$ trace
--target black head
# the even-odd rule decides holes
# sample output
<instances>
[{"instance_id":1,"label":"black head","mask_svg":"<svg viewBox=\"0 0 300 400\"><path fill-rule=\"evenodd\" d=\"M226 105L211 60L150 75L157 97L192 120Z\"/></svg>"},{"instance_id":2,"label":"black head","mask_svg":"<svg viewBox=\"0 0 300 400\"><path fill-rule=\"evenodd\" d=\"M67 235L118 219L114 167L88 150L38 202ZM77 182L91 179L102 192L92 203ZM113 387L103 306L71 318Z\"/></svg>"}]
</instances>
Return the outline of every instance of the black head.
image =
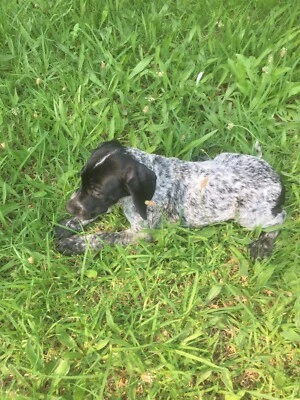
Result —
<instances>
[{"instance_id":1,"label":"black head","mask_svg":"<svg viewBox=\"0 0 300 400\"><path fill-rule=\"evenodd\" d=\"M102 144L92 152L91 156L81 173L81 186L71 197L67 205L67 211L81 220L87 220L92 219L105 212L122 198L127 196L131 196L136 209L143 219L147 219L147 207L145 203L146 200L151 200L156 188L156 177L155 173L129 155L126 150L116 139Z\"/></svg>"}]
</instances>

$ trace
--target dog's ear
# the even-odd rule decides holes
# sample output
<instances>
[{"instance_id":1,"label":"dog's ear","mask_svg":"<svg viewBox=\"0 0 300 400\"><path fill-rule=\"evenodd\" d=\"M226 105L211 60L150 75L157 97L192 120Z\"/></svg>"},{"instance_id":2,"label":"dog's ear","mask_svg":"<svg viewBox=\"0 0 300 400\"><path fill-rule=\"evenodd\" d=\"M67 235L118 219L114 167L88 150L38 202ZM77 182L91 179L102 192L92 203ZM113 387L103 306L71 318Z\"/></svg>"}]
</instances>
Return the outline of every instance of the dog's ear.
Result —
<instances>
[{"instance_id":1,"label":"dog's ear","mask_svg":"<svg viewBox=\"0 0 300 400\"><path fill-rule=\"evenodd\" d=\"M156 187L156 176L154 172L153 172L144 165L134 160L126 174L126 181L125 186L130 195L132 196L133 202L138 212L145 221L147 218L147 208L146 201L151 200L154 194Z\"/></svg>"}]
</instances>

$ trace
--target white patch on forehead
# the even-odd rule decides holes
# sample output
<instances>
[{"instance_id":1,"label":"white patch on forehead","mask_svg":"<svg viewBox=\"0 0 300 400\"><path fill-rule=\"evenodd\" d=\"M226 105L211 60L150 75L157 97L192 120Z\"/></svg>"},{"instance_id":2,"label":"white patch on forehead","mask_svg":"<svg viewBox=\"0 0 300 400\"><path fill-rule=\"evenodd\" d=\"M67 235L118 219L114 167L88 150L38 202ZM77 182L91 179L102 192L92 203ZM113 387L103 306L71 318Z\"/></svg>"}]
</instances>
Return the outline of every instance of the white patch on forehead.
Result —
<instances>
[{"instance_id":1,"label":"white patch on forehead","mask_svg":"<svg viewBox=\"0 0 300 400\"><path fill-rule=\"evenodd\" d=\"M104 163L106 159L107 159L112 155L116 153L119 149L115 149L117 150L114 150L111 152L107 154L99 161L94 165L93 169L97 167L103 163Z\"/></svg>"}]
</instances>

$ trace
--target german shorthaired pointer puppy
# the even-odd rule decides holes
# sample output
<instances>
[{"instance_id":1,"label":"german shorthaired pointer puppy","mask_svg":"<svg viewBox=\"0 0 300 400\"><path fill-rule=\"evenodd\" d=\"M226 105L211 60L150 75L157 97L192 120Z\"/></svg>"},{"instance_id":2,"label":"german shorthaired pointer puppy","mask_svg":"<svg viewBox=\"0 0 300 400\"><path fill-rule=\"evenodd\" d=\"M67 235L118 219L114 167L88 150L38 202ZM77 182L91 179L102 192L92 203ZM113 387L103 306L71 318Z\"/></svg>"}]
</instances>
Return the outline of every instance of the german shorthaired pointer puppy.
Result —
<instances>
[{"instance_id":1,"label":"german shorthaired pointer puppy","mask_svg":"<svg viewBox=\"0 0 300 400\"><path fill-rule=\"evenodd\" d=\"M198 162L188 162L173 158L167 158L159 155L149 154L137 149L123 147L116 139L102 144L92 152L91 156L81 173L81 186L71 197L67 205L67 211L75 217L62 223L55 233L58 239L57 250L65 254L74 254L83 253L88 248L98 250L102 248L105 243L111 245L115 244L126 245L134 242L139 238L149 239L148 229L158 228L164 217L171 221L179 221L183 226L198 227L229 220L236 220L241 226L252 229L258 227L266 228L282 224L287 214L282 208L284 200L284 189L279 176L265 161L253 156L237 154L222 153L214 159ZM116 203L120 204L131 226L130 229L115 233L106 232L77 236L74 233L110 209ZM279 231L273 230L269 232L262 232L258 240L251 245L250 254L253 259L269 256Z\"/></svg>"}]
</instances>

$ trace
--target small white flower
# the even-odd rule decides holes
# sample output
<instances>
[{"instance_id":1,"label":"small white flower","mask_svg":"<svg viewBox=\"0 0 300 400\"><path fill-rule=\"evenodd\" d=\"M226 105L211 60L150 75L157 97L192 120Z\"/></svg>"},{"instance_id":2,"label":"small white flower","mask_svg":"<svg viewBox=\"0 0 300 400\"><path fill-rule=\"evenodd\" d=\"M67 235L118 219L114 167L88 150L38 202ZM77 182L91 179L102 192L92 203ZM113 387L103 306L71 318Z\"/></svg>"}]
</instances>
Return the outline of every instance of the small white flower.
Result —
<instances>
[{"instance_id":1,"label":"small white flower","mask_svg":"<svg viewBox=\"0 0 300 400\"><path fill-rule=\"evenodd\" d=\"M201 71L198 75L196 81L196 85L197 87L204 74L204 71Z\"/></svg>"},{"instance_id":2,"label":"small white flower","mask_svg":"<svg viewBox=\"0 0 300 400\"><path fill-rule=\"evenodd\" d=\"M264 66L262 69L262 72L266 74L269 74L270 72L270 68L268 66Z\"/></svg>"},{"instance_id":3,"label":"small white flower","mask_svg":"<svg viewBox=\"0 0 300 400\"><path fill-rule=\"evenodd\" d=\"M152 383L154 382L155 376L150 372L143 372L141 376L141 379L143 383L153 384Z\"/></svg>"},{"instance_id":4,"label":"small white flower","mask_svg":"<svg viewBox=\"0 0 300 400\"><path fill-rule=\"evenodd\" d=\"M262 150L260 144L258 140L257 139L254 145L254 148L257 154L258 159L259 158L262 158Z\"/></svg>"},{"instance_id":5,"label":"small white flower","mask_svg":"<svg viewBox=\"0 0 300 400\"><path fill-rule=\"evenodd\" d=\"M150 102L150 103L155 101L155 98L154 97L150 95L150 96L144 98L149 102Z\"/></svg>"},{"instance_id":6,"label":"small white flower","mask_svg":"<svg viewBox=\"0 0 300 400\"><path fill-rule=\"evenodd\" d=\"M17 107L11 109L11 113L15 116L19 115L20 113L20 109Z\"/></svg>"},{"instance_id":7,"label":"small white flower","mask_svg":"<svg viewBox=\"0 0 300 400\"><path fill-rule=\"evenodd\" d=\"M280 57L282 58L286 55L287 51L287 48L283 47L282 48L280 52Z\"/></svg>"}]
</instances>

